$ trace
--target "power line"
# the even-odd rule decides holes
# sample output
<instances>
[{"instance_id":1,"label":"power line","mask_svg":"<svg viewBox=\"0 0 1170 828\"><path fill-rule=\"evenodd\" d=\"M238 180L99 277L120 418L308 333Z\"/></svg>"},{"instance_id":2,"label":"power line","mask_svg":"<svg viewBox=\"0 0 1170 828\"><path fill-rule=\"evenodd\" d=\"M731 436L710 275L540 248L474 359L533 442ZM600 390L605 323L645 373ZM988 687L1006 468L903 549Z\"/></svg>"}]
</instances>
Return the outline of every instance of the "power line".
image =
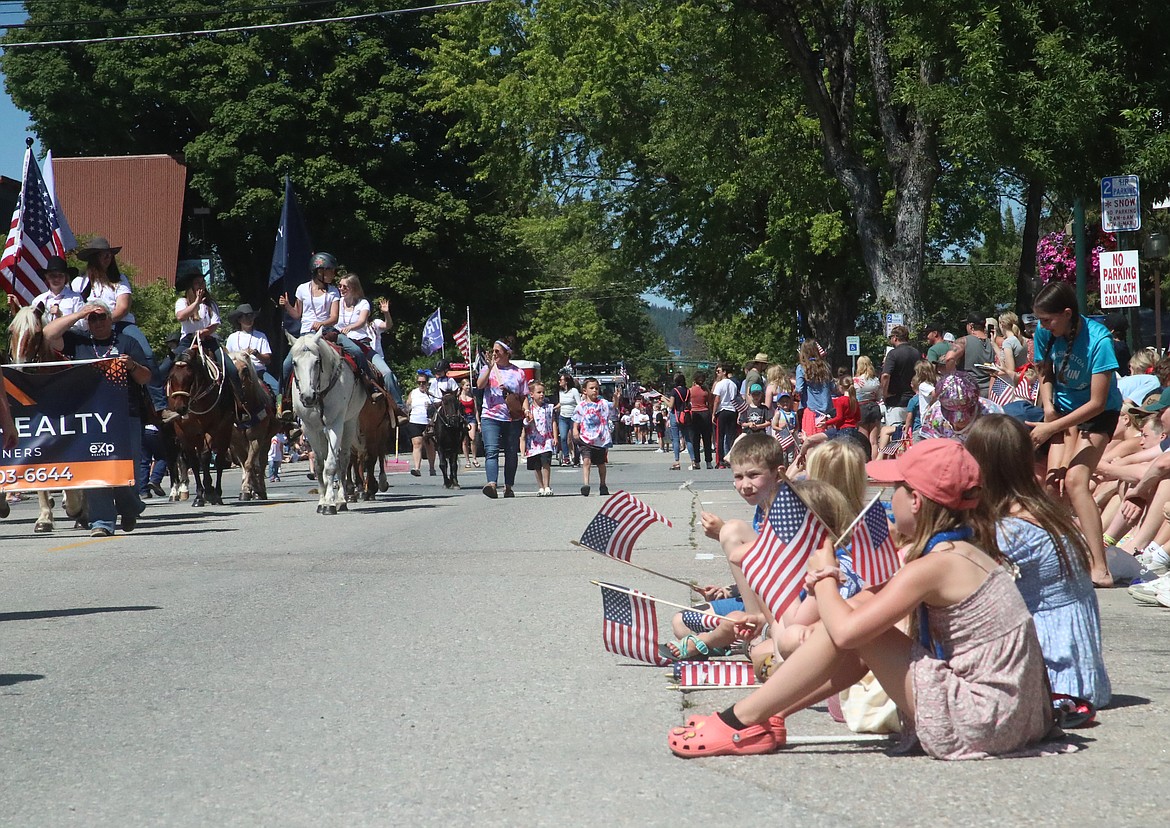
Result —
<instances>
[{"instance_id":1,"label":"power line","mask_svg":"<svg viewBox=\"0 0 1170 828\"><path fill-rule=\"evenodd\" d=\"M451 8L489 3L494 0L455 0L455 2L419 7L383 11L349 16L231 27L215 29L77 39L7 43L0 44L0 48L36 47L70 45L82 45L193 36L201 36L248 31L253 31L286 28L306 25L351 22L367 19L444 10Z\"/></svg>"},{"instance_id":2,"label":"power line","mask_svg":"<svg viewBox=\"0 0 1170 828\"><path fill-rule=\"evenodd\" d=\"M122 24L197 17L218 16L229 14L238 14L261 11L276 11L303 8L309 6L321 5L335 2L335 0L303 0L302 2L235 8L227 7L209 10L153 15L99 19L43 21L8 24L0 23L0 29L31 29L68 26ZM0 6L7 4L0 0ZM13 5L23 5L22 1Z\"/></svg>"}]
</instances>

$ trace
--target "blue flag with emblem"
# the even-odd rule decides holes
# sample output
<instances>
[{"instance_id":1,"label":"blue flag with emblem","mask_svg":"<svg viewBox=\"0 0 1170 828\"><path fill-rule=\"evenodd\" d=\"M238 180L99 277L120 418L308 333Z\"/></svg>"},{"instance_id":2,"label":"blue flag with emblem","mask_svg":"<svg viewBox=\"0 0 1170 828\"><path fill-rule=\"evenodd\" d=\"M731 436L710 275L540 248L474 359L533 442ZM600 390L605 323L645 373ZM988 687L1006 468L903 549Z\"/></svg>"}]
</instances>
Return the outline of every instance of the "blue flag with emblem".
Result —
<instances>
[{"instance_id":1,"label":"blue flag with emblem","mask_svg":"<svg viewBox=\"0 0 1170 828\"><path fill-rule=\"evenodd\" d=\"M440 311L438 308L428 319L423 330L421 347L424 355L430 355L441 349L444 344Z\"/></svg>"},{"instance_id":2,"label":"blue flag with emblem","mask_svg":"<svg viewBox=\"0 0 1170 828\"><path fill-rule=\"evenodd\" d=\"M275 298L284 293L292 300L299 285L310 280L310 260L312 252L311 241L290 178L286 175L284 202L273 252L268 281L269 294ZM297 334L300 329L300 322L286 314L283 325L290 333Z\"/></svg>"}]
</instances>

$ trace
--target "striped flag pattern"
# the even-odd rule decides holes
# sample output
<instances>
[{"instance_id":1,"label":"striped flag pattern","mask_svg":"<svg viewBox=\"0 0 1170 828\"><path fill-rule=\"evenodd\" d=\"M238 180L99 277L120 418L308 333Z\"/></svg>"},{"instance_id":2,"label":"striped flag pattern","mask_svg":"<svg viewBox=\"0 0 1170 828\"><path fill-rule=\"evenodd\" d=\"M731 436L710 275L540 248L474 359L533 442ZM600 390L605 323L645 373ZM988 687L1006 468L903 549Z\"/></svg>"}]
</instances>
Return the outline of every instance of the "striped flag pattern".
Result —
<instances>
[{"instance_id":1,"label":"striped flag pattern","mask_svg":"<svg viewBox=\"0 0 1170 828\"><path fill-rule=\"evenodd\" d=\"M796 441L794 436L788 428L785 428L776 433L775 438L778 442L783 450L788 451L796 448Z\"/></svg>"},{"instance_id":2,"label":"striped flag pattern","mask_svg":"<svg viewBox=\"0 0 1170 828\"><path fill-rule=\"evenodd\" d=\"M707 613L690 610L685 610L680 613L681 617L681 621L686 627L694 632L700 633L706 631L714 630L719 624L721 620L719 617L713 616Z\"/></svg>"},{"instance_id":3,"label":"striped flag pattern","mask_svg":"<svg viewBox=\"0 0 1170 828\"><path fill-rule=\"evenodd\" d=\"M811 552L821 546L830 537L827 527L808 507L788 484L783 482L768 511L767 519L752 546L744 556L741 567L748 584L769 609L775 619L779 619L786 608L798 595L803 585L806 560Z\"/></svg>"},{"instance_id":4,"label":"striped flag pattern","mask_svg":"<svg viewBox=\"0 0 1170 828\"><path fill-rule=\"evenodd\" d=\"M750 662L735 661L695 662L677 662L674 666L674 676L682 687L695 686L746 687L756 685L756 680L753 666Z\"/></svg>"},{"instance_id":5,"label":"striped flag pattern","mask_svg":"<svg viewBox=\"0 0 1170 828\"><path fill-rule=\"evenodd\" d=\"M465 361L471 363L471 353L470 332L469 323L465 322L455 333L453 338Z\"/></svg>"},{"instance_id":6,"label":"striped flag pattern","mask_svg":"<svg viewBox=\"0 0 1170 828\"><path fill-rule=\"evenodd\" d=\"M633 595L618 590L627 588L602 584L601 588L603 605L603 643L606 651L657 666L665 666L671 662L659 653L657 618L654 603L635 591Z\"/></svg>"},{"instance_id":7,"label":"striped flag pattern","mask_svg":"<svg viewBox=\"0 0 1170 828\"><path fill-rule=\"evenodd\" d=\"M616 491L608 498L583 533L580 540L581 545L593 550L629 562L635 541L653 522L660 522L672 528L672 522L637 498L624 491Z\"/></svg>"},{"instance_id":8,"label":"striped flag pattern","mask_svg":"<svg viewBox=\"0 0 1170 828\"><path fill-rule=\"evenodd\" d=\"M852 538L852 551L854 568L860 578L868 585L878 585L891 578L900 566L897 550L890 532L889 523L885 507L876 500L854 530Z\"/></svg>"},{"instance_id":9,"label":"striped flag pattern","mask_svg":"<svg viewBox=\"0 0 1170 828\"><path fill-rule=\"evenodd\" d=\"M998 376L992 382L989 391L988 398L994 403L1003 407L1019 399L1015 385Z\"/></svg>"},{"instance_id":10,"label":"striped flag pattern","mask_svg":"<svg viewBox=\"0 0 1170 828\"><path fill-rule=\"evenodd\" d=\"M10 229L0 259L0 283L6 292L16 296L21 305L26 305L47 288L40 275L50 256L64 256L65 252L61 238L56 209L32 152L29 148L25 154L25 163L22 188L11 220Z\"/></svg>"},{"instance_id":11,"label":"striped flag pattern","mask_svg":"<svg viewBox=\"0 0 1170 828\"><path fill-rule=\"evenodd\" d=\"M892 458L896 457L903 452L909 447L909 440L901 439L903 440L891 440L885 447L880 450L879 454L883 457L888 458Z\"/></svg>"}]
</instances>

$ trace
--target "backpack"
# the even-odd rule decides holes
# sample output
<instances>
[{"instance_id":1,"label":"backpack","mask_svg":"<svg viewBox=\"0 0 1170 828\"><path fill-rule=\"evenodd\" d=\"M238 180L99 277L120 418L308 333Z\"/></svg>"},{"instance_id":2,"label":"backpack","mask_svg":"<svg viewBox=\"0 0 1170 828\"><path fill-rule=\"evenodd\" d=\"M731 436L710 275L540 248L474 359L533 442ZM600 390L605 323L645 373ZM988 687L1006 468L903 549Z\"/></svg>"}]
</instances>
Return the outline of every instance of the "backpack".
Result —
<instances>
[{"instance_id":1,"label":"backpack","mask_svg":"<svg viewBox=\"0 0 1170 828\"><path fill-rule=\"evenodd\" d=\"M687 389L685 398L683 400L682 408L676 412L676 420L678 425L682 426L686 425L690 422L691 408L689 389ZM677 392L671 392L673 396Z\"/></svg>"}]
</instances>

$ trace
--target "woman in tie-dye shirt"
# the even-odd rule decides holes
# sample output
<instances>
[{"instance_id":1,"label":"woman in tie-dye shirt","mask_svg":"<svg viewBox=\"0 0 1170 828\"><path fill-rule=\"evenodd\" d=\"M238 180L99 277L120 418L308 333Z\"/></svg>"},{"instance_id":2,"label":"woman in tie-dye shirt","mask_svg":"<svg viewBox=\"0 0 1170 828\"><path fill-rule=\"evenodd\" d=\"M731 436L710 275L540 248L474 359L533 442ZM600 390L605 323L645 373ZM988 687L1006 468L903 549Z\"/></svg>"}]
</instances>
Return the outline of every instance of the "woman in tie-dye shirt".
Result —
<instances>
[{"instance_id":1,"label":"woman in tie-dye shirt","mask_svg":"<svg viewBox=\"0 0 1170 828\"><path fill-rule=\"evenodd\" d=\"M476 386L484 392L481 414L481 427L485 451L485 463L487 482L482 491L489 498L496 499L499 470L499 454L502 447L505 457L504 474L505 498L514 497L513 489L518 463L519 442L523 423L528 411L528 382L522 370L510 362L512 347L500 339L492 347L492 364L481 371ZM510 411L508 403L510 394L513 404Z\"/></svg>"}]
</instances>

